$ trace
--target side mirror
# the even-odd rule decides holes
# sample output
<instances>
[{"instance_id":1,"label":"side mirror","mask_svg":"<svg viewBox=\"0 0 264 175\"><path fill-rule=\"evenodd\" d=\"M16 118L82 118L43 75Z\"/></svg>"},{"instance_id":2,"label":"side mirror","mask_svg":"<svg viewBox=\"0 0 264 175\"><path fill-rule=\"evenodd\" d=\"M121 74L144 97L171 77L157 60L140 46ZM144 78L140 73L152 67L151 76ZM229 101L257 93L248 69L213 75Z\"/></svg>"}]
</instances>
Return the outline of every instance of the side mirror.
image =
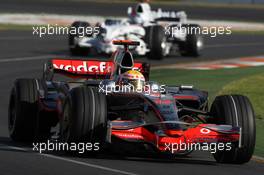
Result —
<instances>
[{"instance_id":1,"label":"side mirror","mask_svg":"<svg viewBox=\"0 0 264 175\"><path fill-rule=\"evenodd\" d=\"M43 80L50 81L53 79L54 73L53 66L51 60L47 61L45 64L44 62L43 68L43 72L42 76Z\"/></svg>"}]
</instances>

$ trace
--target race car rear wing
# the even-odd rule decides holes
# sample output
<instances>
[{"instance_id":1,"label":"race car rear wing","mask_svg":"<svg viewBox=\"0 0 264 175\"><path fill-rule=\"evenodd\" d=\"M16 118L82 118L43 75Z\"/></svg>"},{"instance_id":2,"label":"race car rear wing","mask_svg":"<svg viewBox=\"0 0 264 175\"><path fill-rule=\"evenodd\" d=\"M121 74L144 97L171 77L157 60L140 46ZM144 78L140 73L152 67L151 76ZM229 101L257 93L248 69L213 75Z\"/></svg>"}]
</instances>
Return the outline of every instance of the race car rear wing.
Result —
<instances>
[{"instance_id":1,"label":"race car rear wing","mask_svg":"<svg viewBox=\"0 0 264 175\"><path fill-rule=\"evenodd\" d=\"M158 8L160 9L154 10L152 10L152 14L154 18L154 20L158 22L158 21L162 21L175 22L186 23L187 19L187 14L183 11L162 11L162 9Z\"/></svg>"},{"instance_id":2,"label":"race car rear wing","mask_svg":"<svg viewBox=\"0 0 264 175\"><path fill-rule=\"evenodd\" d=\"M156 10L152 10L149 3L145 2L140 2L142 3L138 3L135 8L131 7L128 7L127 13L128 15L132 20L136 17L142 18L143 22L155 22L153 21L159 22L157 21L169 22L186 23L187 19L187 14L183 11L165 11L160 8L159 8Z\"/></svg>"},{"instance_id":3,"label":"race car rear wing","mask_svg":"<svg viewBox=\"0 0 264 175\"><path fill-rule=\"evenodd\" d=\"M81 60L65 59L61 59L57 58L59 59L53 59L44 64L43 77L46 80L52 80L54 73L59 73L72 78L78 78L97 79L107 79L111 78L112 70L114 66L114 65L113 61L91 60ZM140 71L145 77L147 80L149 77L149 71L150 67L149 64L142 62L136 62L134 63L134 67L133 69Z\"/></svg>"}]
</instances>

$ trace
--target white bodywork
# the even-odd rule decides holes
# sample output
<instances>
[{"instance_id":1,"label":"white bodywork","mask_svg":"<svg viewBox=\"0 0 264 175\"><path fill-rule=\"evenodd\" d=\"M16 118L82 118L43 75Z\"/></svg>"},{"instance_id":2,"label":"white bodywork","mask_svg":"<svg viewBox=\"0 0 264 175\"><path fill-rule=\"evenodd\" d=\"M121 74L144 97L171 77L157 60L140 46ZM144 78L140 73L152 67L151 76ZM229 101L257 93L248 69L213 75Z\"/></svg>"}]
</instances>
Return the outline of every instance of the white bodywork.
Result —
<instances>
[{"instance_id":1,"label":"white bodywork","mask_svg":"<svg viewBox=\"0 0 264 175\"><path fill-rule=\"evenodd\" d=\"M140 41L140 46L135 48L132 52L139 55L146 55L149 50L147 45L144 40L144 36L146 35L145 27L151 25L155 25L158 23L152 23L158 19L167 18L178 19L169 23L167 22L164 27L171 25L176 25L181 24L186 22L187 16L183 11L178 12L170 11L166 12L159 9L156 11L152 11L150 5L147 3L138 3L135 9L128 7L128 14L129 18L126 20L112 20L112 24L105 22L100 25L105 32L100 32L100 34L96 36L88 37L78 37L74 38L74 45L81 47L85 47L94 49L98 53L105 53L109 54L114 52L119 46L111 44L113 40L125 40ZM169 54L173 44L168 42L160 43L164 45L165 55ZM186 39L186 34L175 31L174 35L178 40L183 41Z\"/></svg>"},{"instance_id":2,"label":"white bodywork","mask_svg":"<svg viewBox=\"0 0 264 175\"><path fill-rule=\"evenodd\" d=\"M144 26L151 25L152 22L158 22L166 28L167 27L171 25L175 25L180 26L187 23L187 15L184 11L180 11L174 12L176 11L162 11L161 7L157 11L151 10L149 3L138 3L135 9L131 7L129 7L127 12L130 19L133 23L135 23L140 24ZM186 37L186 33L179 30L173 30L173 37L176 38L181 41L185 41ZM177 19L177 20L169 22L169 23L165 20L167 19ZM162 20L166 21L167 22L162 22Z\"/></svg>"},{"instance_id":3,"label":"white bodywork","mask_svg":"<svg viewBox=\"0 0 264 175\"><path fill-rule=\"evenodd\" d=\"M104 23L101 24L101 26L104 31L99 34L99 35L91 37L88 37L76 38L76 44L77 44L81 47L91 47L95 48L97 52L101 53L101 52L109 54L115 51L118 47L122 47L121 46L113 45L112 42L114 40L129 40L138 41L140 42L140 46L135 48L134 52L139 55L145 55L148 51L148 50L145 43L142 38L145 36L145 29L139 25L133 25L129 23L130 22L123 20L125 21L115 21L116 23L111 25Z\"/></svg>"},{"instance_id":4,"label":"white bodywork","mask_svg":"<svg viewBox=\"0 0 264 175\"><path fill-rule=\"evenodd\" d=\"M176 11L178 12L172 11L162 11L162 9L160 7L157 11L151 10L151 9L150 5L147 3L138 3L135 9L134 9L131 7L129 7L127 13L131 20L132 21L136 23L145 25L158 19L167 18L176 18L180 20L176 23L186 23L187 21L187 16L185 12L183 11Z\"/></svg>"}]
</instances>

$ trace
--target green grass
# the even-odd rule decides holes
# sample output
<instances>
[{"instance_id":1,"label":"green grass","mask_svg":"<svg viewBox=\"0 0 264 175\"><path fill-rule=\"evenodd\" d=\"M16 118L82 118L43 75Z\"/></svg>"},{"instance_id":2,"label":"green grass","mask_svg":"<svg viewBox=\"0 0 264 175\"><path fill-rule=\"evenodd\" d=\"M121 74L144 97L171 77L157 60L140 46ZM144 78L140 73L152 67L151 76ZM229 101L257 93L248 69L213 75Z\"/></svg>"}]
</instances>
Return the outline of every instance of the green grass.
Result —
<instances>
[{"instance_id":1,"label":"green grass","mask_svg":"<svg viewBox=\"0 0 264 175\"><path fill-rule=\"evenodd\" d=\"M264 96L263 90L264 88L264 73L261 74L252 76L241 79L233 82L223 87L223 89L218 93L221 94L232 94L236 93L237 94L241 94L245 95L249 97L254 108L256 114L257 132L257 141L255 153L259 155L264 157L264 152L263 148L264 142L264 136L263 138L264 132L264 102L263 104Z\"/></svg>"},{"instance_id":2,"label":"green grass","mask_svg":"<svg viewBox=\"0 0 264 175\"><path fill-rule=\"evenodd\" d=\"M232 29L232 34L236 34L249 35L264 35L264 30L254 30L256 31L252 30L246 30Z\"/></svg>"},{"instance_id":3,"label":"green grass","mask_svg":"<svg viewBox=\"0 0 264 175\"><path fill-rule=\"evenodd\" d=\"M25 25L11 24L0 24L0 30L33 30L32 27L37 25Z\"/></svg>"},{"instance_id":4,"label":"green grass","mask_svg":"<svg viewBox=\"0 0 264 175\"><path fill-rule=\"evenodd\" d=\"M188 1L170 0L155 0L151 3L162 4L173 4L180 5L191 6L205 8L221 8L238 9L253 9L251 10L258 9L263 9L264 7L264 5L262 4L250 4L232 3L212 3L202 2L196 1L198 2L193 1L189 2Z\"/></svg>"},{"instance_id":5,"label":"green grass","mask_svg":"<svg viewBox=\"0 0 264 175\"><path fill-rule=\"evenodd\" d=\"M164 69L158 70L153 70L151 73L151 79L159 82L162 84L176 85L183 84L194 85L194 87L200 89L208 91L210 99L214 97L222 88L222 87L231 82L245 77L257 74L264 72L263 67L250 67L252 68L230 69L208 70L188 70L172 69L162 70Z\"/></svg>"},{"instance_id":6,"label":"green grass","mask_svg":"<svg viewBox=\"0 0 264 175\"><path fill-rule=\"evenodd\" d=\"M257 118L262 119L260 118L264 119L264 102L263 104L264 96L264 91L263 93L264 87L264 73L262 74L256 75L247 77L233 82L223 87L219 94L242 94L248 96L253 104L256 115Z\"/></svg>"},{"instance_id":7,"label":"green grass","mask_svg":"<svg viewBox=\"0 0 264 175\"><path fill-rule=\"evenodd\" d=\"M176 69L172 70L155 70L151 72L151 79L159 82L162 84L174 85L185 84L193 84L196 88L208 91L209 93L211 103L216 95L223 94L240 94L245 95L249 97L252 103L257 117L256 121L257 127L257 141L255 150L255 154L259 156L264 156L264 151L263 147L264 143L264 102L262 102L264 99L264 71L263 67L253 67L249 68L224 69L214 70L180 70Z\"/></svg>"},{"instance_id":8,"label":"green grass","mask_svg":"<svg viewBox=\"0 0 264 175\"><path fill-rule=\"evenodd\" d=\"M256 133L257 133L256 139L256 143L255 150L254 154L260 156L264 157L264 148L263 150L264 146L263 148L264 142L264 120L257 119L256 122L257 128L255 129L257 129Z\"/></svg>"},{"instance_id":9,"label":"green grass","mask_svg":"<svg viewBox=\"0 0 264 175\"><path fill-rule=\"evenodd\" d=\"M251 10L258 9L263 9L264 7L264 5L260 4L250 4L232 3L211 3L195 1L174 0L151 0L150 3L153 4L166 4L191 6L203 7L218 8L234 8L253 9ZM56 1L83 2L88 2L107 3L136 3L139 1L131 0L110 0L112 1L106 0L39 0L42 1Z\"/></svg>"}]
</instances>

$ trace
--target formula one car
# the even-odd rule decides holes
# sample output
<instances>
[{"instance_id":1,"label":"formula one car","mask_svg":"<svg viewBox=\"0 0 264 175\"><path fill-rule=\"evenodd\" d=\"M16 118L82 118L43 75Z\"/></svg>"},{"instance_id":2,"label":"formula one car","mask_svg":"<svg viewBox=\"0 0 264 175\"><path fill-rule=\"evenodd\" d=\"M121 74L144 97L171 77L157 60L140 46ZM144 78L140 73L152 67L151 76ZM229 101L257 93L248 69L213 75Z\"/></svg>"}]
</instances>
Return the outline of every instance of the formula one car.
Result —
<instances>
[{"instance_id":1,"label":"formula one car","mask_svg":"<svg viewBox=\"0 0 264 175\"><path fill-rule=\"evenodd\" d=\"M182 56L200 56L203 46L203 39L201 33L201 27L196 24L187 24L187 14L183 11L163 11L159 9L156 11L152 11L148 3L139 3L134 9L130 7L128 9L128 19L119 20L115 19L107 19L102 23L96 25L98 32L84 36L80 34L74 33L69 33L69 46L70 50L73 55L86 55L90 53L103 53L110 54L116 50L119 46L113 45L111 40L134 40L140 42L140 47L135 47L133 51L134 54L146 56L150 59L161 59L165 56L174 55L179 52ZM80 21L76 21L70 26L77 29L87 28L91 26L89 22Z\"/></svg>"},{"instance_id":2,"label":"formula one car","mask_svg":"<svg viewBox=\"0 0 264 175\"><path fill-rule=\"evenodd\" d=\"M208 96L207 92L195 89L191 86L182 85L178 86L163 86L149 80L150 65L143 62L135 62L131 53L127 48L138 46L140 42L130 41L115 41L114 44L121 45L125 47L116 51L108 61L96 60L75 60L53 59L44 64L43 77L39 79L17 79L11 92L8 117L10 137L15 141L36 141L55 138L64 143L100 143L101 149L108 145L117 145L125 143L133 147L141 145L148 150L171 155L186 155L194 151L192 146L183 148L175 145L189 145L222 144L221 148L217 149L213 154L217 162L230 163L244 163L250 160L254 150L255 140L255 119L252 105L247 97L239 95L226 95L216 97L209 111L208 108ZM63 75L71 79L63 79L59 75Z\"/></svg>"}]
</instances>

